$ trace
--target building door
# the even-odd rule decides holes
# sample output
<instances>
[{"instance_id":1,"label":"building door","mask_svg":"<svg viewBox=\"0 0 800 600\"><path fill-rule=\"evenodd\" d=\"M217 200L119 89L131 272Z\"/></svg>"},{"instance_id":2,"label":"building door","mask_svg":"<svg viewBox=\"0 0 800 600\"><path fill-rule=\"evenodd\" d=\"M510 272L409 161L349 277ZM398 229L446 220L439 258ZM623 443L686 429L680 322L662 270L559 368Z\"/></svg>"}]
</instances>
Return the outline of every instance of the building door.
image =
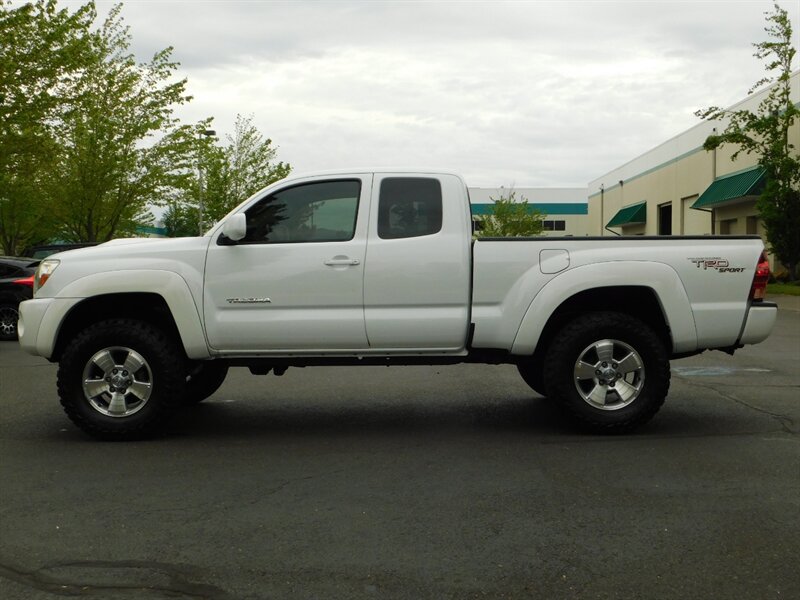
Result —
<instances>
[{"instance_id":1,"label":"building door","mask_svg":"<svg viewBox=\"0 0 800 600\"><path fill-rule=\"evenodd\" d=\"M672 235L672 203L667 203L658 206L658 235Z\"/></svg>"}]
</instances>

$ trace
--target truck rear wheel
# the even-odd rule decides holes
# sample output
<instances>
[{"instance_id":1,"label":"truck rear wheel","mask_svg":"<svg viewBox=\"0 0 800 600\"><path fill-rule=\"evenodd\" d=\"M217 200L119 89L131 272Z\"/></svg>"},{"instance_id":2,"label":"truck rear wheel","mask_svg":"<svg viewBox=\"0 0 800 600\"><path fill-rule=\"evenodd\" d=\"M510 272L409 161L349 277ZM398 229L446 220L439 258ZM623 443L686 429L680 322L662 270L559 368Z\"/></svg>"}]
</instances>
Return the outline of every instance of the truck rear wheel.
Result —
<instances>
[{"instance_id":1,"label":"truck rear wheel","mask_svg":"<svg viewBox=\"0 0 800 600\"><path fill-rule=\"evenodd\" d=\"M113 319L94 324L80 332L64 351L58 369L58 390L62 406L70 419L79 427L94 437L112 440L126 440L151 436L162 428L174 410L180 405L185 385L185 361L181 351L170 337L151 324L133 319Z\"/></svg>"},{"instance_id":2,"label":"truck rear wheel","mask_svg":"<svg viewBox=\"0 0 800 600\"><path fill-rule=\"evenodd\" d=\"M600 433L621 433L630 431L650 420L662 406L669 388L670 374L668 355L663 343L651 328L640 320L625 314L613 312L598 312L582 315L564 327L555 337L546 355L544 373L546 389L583 428Z\"/></svg>"}]
</instances>

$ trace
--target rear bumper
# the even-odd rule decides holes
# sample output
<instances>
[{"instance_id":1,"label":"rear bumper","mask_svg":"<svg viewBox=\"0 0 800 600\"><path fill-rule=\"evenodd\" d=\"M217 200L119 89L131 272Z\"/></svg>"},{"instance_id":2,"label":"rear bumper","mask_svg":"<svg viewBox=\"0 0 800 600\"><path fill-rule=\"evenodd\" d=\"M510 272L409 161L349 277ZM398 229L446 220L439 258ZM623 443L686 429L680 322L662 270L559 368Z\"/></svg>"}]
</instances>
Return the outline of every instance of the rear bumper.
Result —
<instances>
[{"instance_id":1,"label":"rear bumper","mask_svg":"<svg viewBox=\"0 0 800 600\"><path fill-rule=\"evenodd\" d=\"M766 339L771 333L775 325L778 309L777 304L770 302L753 303L749 308L740 338L739 343L743 345L760 343Z\"/></svg>"}]
</instances>

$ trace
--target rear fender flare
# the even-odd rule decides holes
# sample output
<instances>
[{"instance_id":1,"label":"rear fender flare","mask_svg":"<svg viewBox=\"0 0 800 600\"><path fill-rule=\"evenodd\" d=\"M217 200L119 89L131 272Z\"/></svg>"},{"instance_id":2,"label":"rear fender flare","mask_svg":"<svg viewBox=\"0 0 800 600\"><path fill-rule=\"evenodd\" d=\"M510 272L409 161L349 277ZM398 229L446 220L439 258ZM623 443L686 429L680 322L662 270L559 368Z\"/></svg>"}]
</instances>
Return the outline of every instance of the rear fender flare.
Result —
<instances>
[{"instance_id":1,"label":"rear fender flare","mask_svg":"<svg viewBox=\"0 0 800 600\"><path fill-rule=\"evenodd\" d=\"M649 288L655 293L672 337L673 353L689 351L697 349L697 332L691 305L683 283L675 270L667 264L645 261L617 261L580 266L564 272L550 280L533 299L524 316L514 340L511 354L530 355L535 351L542 333L549 319L564 302L578 293L598 288L624 286L637 286Z\"/></svg>"}]
</instances>

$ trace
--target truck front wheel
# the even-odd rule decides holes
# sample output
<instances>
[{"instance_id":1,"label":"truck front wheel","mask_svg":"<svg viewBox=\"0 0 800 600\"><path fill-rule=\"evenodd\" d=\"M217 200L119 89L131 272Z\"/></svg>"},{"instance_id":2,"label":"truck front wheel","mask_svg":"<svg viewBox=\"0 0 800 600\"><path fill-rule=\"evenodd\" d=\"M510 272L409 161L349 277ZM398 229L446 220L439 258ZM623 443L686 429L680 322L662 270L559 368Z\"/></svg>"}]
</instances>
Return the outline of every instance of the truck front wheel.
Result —
<instances>
[{"instance_id":1,"label":"truck front wheel","mask_svg":"<svg viewBox=\"0 0 800 600\"><path fill-rule=\"evenodd\" d=\"M189 371L186 377L186 386L184 398L184 405L189 406L195 405L206 399L215 393L224 382L228 372L228 364L217 360L215 361L199 361L190 366Z\"/></svg>"},{"instance_id":2,"label":"truck front wheel","mask_svg":"<svg viewBox=\"0 0 800 600\"><path fill-rule=\"evenodd\" d=\"M186 382L183 354L172 339L150 323L129 319L114 319L94 324L80 332L64 351L59 364L58 377L58 391L62 405L68 417L79 427L91 435L102 439L123 440L146 437L158 432L181 402Z\"/></svg>"},{"instance_id":3,"label":"truck front wheel","mask_svg":"<svg viewBox=\"0 0 800 600\"><path fill-rule=\"evenodd\" d=\"M583 428L600 433L620 433L630 431L650 420L662 406L669 388L670 374L668 355L663 343L651 328L640 320L625 314L612 312L598 312L582 315L564 327L554 339L546 355L544 373L546 389Z\"/></svg>"},{"instance_id":4,"label":"truck front wheel","mask_svg":"<svg viewBox=\"0 0 800 600\"><path fill-rule=\"evenodd\" d=\"M547 396L546 389L544 383L544 373L543 366L531 357L524 361L517 364L518 371L525 383L535 392L543 396Z\"/></svg>"}]
</instances>

